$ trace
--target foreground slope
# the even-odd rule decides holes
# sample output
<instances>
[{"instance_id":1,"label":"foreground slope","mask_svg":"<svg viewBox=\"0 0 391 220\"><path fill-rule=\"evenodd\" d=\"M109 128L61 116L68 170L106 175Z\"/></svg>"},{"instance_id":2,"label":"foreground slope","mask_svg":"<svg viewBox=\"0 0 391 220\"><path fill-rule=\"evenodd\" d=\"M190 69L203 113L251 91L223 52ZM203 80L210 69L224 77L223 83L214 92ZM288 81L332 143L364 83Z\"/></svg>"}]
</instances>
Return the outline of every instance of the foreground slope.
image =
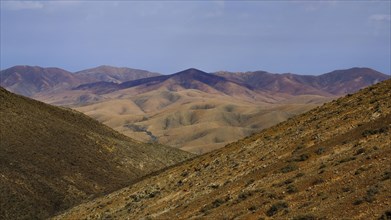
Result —
<instances>
[{"instance_id":1,"label":"foreground slope","mask_svg":"<svg viewBox=\"0 0 391 220\"><path fill-rule=\"evenodd\" d=\"M232 219L236 217L248 219L260 219L270 217L281 219L376 219L382 216L389 219L391 203L391 130L391 79L362 90L355 94L333 101L257 134L164 171L157 175L146 178L135 184L108 195L76 207L57 217L57 219L106 218L110 217L136 219L142 218L171 219L205 218L210 219Z\"/></svg>"},{"instance_id":2,"label":"foreground slope","mask_svg":"<svg viewBox=\"0 0 391 220\"><path fill-rule=\"evenodd\" d=\"M78 112L72 110L59 108L13 94L0 87L0 219L42 219L75 205L86 199L107 193L125 186L144 175L189 158L191 154L160 145L141 144L113 130Z\"/></svg>"}]
</instances>

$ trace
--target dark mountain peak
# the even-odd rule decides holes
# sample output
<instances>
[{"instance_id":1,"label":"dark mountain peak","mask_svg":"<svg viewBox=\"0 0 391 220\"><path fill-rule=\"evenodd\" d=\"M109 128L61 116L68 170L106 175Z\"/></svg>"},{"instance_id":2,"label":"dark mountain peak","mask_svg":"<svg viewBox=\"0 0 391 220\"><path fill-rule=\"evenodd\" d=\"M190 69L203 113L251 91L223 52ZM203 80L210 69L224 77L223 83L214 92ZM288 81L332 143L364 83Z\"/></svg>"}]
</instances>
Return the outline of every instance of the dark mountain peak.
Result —
<instances>
[{"instance_id":1,"label":"dark mountain peak","mask_svg":"<svg viewBox=\"0 0 391 220\"><path fill-rule=\"evenodd\" d=\"M228 81L227 80L227 79L223 77L208 73L202 71L194 68L191 68L171 75L169 78L172 79L185 88L193 88L194 84L193 83L197 81L206 84L210 86L213 86L219 83Z\"/></svg>"},{"instance_id":2,"label":"dark mountain peak","mask_svg":"<svg viewBox=\"0 0 391 220\"><path fill-rule=\"evenodd\" d=\"M199 74L209 74L205 72L195 68L190 68L185 70L172 74L172 76L185 75L191 76Z\"/></svg>"}]
</instances>

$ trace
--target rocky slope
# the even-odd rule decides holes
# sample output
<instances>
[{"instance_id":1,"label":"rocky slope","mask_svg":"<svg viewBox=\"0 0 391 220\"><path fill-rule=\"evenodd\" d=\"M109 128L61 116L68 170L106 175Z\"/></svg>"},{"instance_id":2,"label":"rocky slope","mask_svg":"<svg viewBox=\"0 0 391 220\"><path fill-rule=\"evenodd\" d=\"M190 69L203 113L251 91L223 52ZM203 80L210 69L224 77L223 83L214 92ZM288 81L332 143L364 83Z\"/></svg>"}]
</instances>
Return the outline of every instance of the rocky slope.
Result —
<instances>
[{"instance_id":1,"label":"rocky slope","mask_svg":"<svg viewBox=\"0 0 391 220\"><path fill-rule=\"evenodd\" d=\"M78 204L83 201L108 193L130 184L137 179L147 174L187 159L191 157L189 153L157 144L143 144L121 134L76 111L52 106L17 95L11 93L0 87L0 208L0 219L42 219Z\"/></svg>"},{"instance_id":2,"label":"rocky slope","mask_svg":"<svg viewBox=\"0 0 391 220\"><path fill-rule=\"evenodd\" d=\"M273 127L217 150L201 156L147 178L111 194L73 208L54 219L122 219L126 218L133 219L263 219L271 218L288 219L389 219L391 212L391 157L391 109L391 79L352 94L325 104L306 113L292 118Z\"/></svg>"}]
</instances>

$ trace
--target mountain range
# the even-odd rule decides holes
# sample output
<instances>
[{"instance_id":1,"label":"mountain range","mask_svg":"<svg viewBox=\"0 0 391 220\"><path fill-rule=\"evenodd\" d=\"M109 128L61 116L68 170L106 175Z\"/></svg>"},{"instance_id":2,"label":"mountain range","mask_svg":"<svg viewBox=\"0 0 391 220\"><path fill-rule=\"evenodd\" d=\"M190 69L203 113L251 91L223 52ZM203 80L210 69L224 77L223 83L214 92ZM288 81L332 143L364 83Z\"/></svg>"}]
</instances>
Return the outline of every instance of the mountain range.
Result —
<instances>
[{"instance_id":1,"label":"mountain range","mask_svg":"<svg viewBox=\"0 0 391 220\"><path fill-rule=\"evenodd\" d=\"M381 81L389 77L368 69L356 68L317 76L298 76L291 74L279 74L281 81L268 88L274 81L264 84L255 82L256 73L232 73L222 72L210 74L192 68L167 76L155 76L123 82L116 81L110 76L107 81L86 82L76 77L72 86L53 77L52 72L65 72L55 68L24 67L35 73L33 77L11 71L0 73L12 89L28 85L32 96L59 102L65 101L74 109L53 106L0 89L0 219L181 219L345 219L389 219L391 215L390 204L391 161L388 156L391 152L391 102L391 80ZM341 93L356 90L367 84L376 84L340 98ZM201 154L197 156L159 143L168 143L172 146ZM121 132L118 132L73 109L79 110ZM293 86L304 80L308 86L302 90ZM122 134L141 139L147 139L151 144L142 143ZM90 95L95 99L73 99L79 95Z\"/></svg>"},{"instance_id":2,"label":"mountain range","mask_svg":"<svg viewBox=\"0 0 391 220\"><path fill-rule=\"evenodd\" d=\"M391 217L390 203L391 187L391 160L389 156L391 152L391 80L387 80L344 97L334 100L300 115L219 149L205 154L145 178L134 184L110 194L72 208L52 219L236 219L387 219Z\"/></svg>"},{"instance_id":3,"label":"mountain range","mask_svg":"<svg viewBox=\"0 0 391 220\"><path fill-rule=\"evenodd\" d=\"M124 134L143 142L157 142L199 154L219 148L231 142L283 121L293 116L309 110L325 102L389 78L389 76L368 68L355 68L334 71L317 76L290 74L274 74L262 71L237 73L225 72L207 73L193 68L169 75L161 75L146 71L105 66L72 73L56 68L47 68L23 66L17 66L1 71L1 85L11 91L51 104L71 107L88 115Z\"/></svg>"}]
</instances>

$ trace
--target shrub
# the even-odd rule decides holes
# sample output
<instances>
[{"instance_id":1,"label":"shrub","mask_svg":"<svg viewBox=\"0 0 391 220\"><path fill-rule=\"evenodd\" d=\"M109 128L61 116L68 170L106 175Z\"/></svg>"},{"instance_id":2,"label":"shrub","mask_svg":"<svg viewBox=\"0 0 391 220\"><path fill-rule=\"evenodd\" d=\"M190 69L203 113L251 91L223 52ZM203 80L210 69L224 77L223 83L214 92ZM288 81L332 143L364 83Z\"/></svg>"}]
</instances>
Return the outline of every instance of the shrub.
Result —
<instances>
[{"instance_id":1,"label":"shrub","mask_svg":"<svg viewBox=\"0 0 391 220\"><path fill-rule=\"evenodd\" d=\"M226 200L220 199L221 198L214 200L211 204L204 206L200 211L204 213L211 209L216 208L220 206L226 202Z\"/></svg>"},{"instance_id":2,"label":"shrub","mask_svg":"<svg viewBox=\"0 0 391 220\"><path fill-rule=\"evenodd\" d=\"M363 148L361 148L357 150L355 154L355 155L359 155L365 153L365 149Z\"/></svg>"},{"instance_id":3,"label":"shrub","mask_svg":"<svg viewBox=\"0 0 391 220\"><path fill-rule=\"evenodd\" d=\"M248 210L252 212L255 212L258 208L257 207L253 205L254 206L249 207Z\"/></svg>"},{"instance_id":4,"label":"shrub","mask_svg":"<svg viewBox=\"0 0 391 220\"><path fill-rule=\"evenodd\" d=\"M250 191L243 191L245 192L241 192L238 196L238 200L240 201L244 200L253 195L254 194Z\"/></svg>"},{"instance_id":5,"label":"shrub","mask_svg":"<svg viewBox=\"0 0 391 220\"><path fill-rule=\"evenodd\" d=\"M267 216L270 217L276 214L280 211L285 209L285 211L288 207L288 204L284 201L280 201L276 203L271 206L266 213Z\"/></svg>"},{"instance_id":6,"label":"shrub","mask_svg":"<svg viewBox=\"0 0 391 220\"><path fill-rule=\"evenodd\" d=\"M391 218L391 210L387 210L382 216L380 216L379 220L390 220Z\"/></svg>"},{"instance_id":7,"label":"shrub","mask_svg":"<svg viewBox=\"0 0 391 220\"><path fill-rule=\"evenodd\" d=\"M320 147L314 152L318 155L320 155L324 153L325 151L326 150L322 147Z\"/></svg>"},{"instance_id":8,"label":"shrub","mask_svg":"<svg viewBox=\"0 0 391 220\"><path fill-rule=\"evenodd\" d=\"M250 185L256 181L253 179L251 179L248 181L247 182L245 185L246 187Z\"/></svg>"},{"instance_id":9,"label":"shrub","mask_svg":"<svg viewBox=\"0 0 391 220\"><path fill-rule=\"evenodd\" d=\"M386 132L388 129L388 127L383 127L379 129L368 130L364 130L362 133L362 136L365 137L372 135Z\"/></svg>"},{"instance_id":10,"label":"shrub","mask_svg":"<svg viewBox=\"0 0 391 220\"><path fill-rule=\"evenodd\" d=\"M296 166L292 164L289 164L285 166L286 167L281 168L281 172L284 173L292 172L293 171L297 169L297 166Z\"/></svg>"},{"instance_id":11,"label":"shrub","mask_svg":"<svg viewBox=\"0 0 391 220\"><path fill-rule=\"evenodd\" d=\"M309 159L309 155L307 154L302 154L299 156L294 158L293 160L297 162L300 162L305 161Z\"/></svg>"},{"instance_id":12,"label":"shrub","mask_svg":"<svg viewBox=\"0 0 391 220\"><path fill-rule=\"evenodd\" d=\"M354 175L358 175L364 171L366 171L366 169L362 167L358 168L355 172Z\"/></svg>"},{"instance_id":13,"label":"shrub","mask_svg":"<svg viewBox=\"0 0 391 220\"><path fill-rule=\"evenodd\" d=\"M373 186L371 187L367 190L366 196L365 194L364 199L364 200L370 203L374 201L374 199L375 195L379 193L379 191L377 187Z\"/></svg>"},{"instance_id":14,"label":"shrub","mask_svg":"<svg viewBox=\"0 0 391 220\"><path fill-rule=\"evenodd\" d=\"M288 185L287 188L287 193L291 194L294 193L298 192L298 189L293 185Z\"/></svg>"},{"instance_id":15,"label":"shrub","mask_svg":"<svg viewBox=\"0 0 391 220\"><path fill-rule=\"evenodd\" d=\"M359 205L363 203L364 201L362 199L358 199L354 201L353 204L354 205Z\"/></svg>"},{"instance_id":16,"label":"shrub","mask_svg":"<svg viewBox=\"0 0 391 220\"><path fill-rule=\"evenodd\" d=\"M345 158L339 161L340 164L343 163L351 161L356 159L356 157L347 157L349 158Z\"/></svg>"},{"instance_id":17,"label":"shrub","mask_svg":"<svg viewBox=\"0 0 391 220\"><path fill-rule=\"evenodd\" d=\"M382 176L382 177L381 181L385 181L386 180L391 179L391 172L389 171L388 171L384 172L384 174Z\"/></svg>"},{"instance_id":18,"label":"shrub","mask_svg":"<svg viewBox=\"0 0 391 220\"><path fill-rule=\"evenodd\" d=\"M325 182L324 179L320 178L315 179L312 183L313 185L317 185Z\"/></svg>"},{"instance_id":19,"label":"shrub","mask_svg":"<svg viewBox=\"0 0 391 220\"><path fill-rule=\"evenodd\" d=\"M284 181L284 185L285 183L286 185L294 182L294 180L292 179L288 179Z\"/></svg>"}]
</instances>

